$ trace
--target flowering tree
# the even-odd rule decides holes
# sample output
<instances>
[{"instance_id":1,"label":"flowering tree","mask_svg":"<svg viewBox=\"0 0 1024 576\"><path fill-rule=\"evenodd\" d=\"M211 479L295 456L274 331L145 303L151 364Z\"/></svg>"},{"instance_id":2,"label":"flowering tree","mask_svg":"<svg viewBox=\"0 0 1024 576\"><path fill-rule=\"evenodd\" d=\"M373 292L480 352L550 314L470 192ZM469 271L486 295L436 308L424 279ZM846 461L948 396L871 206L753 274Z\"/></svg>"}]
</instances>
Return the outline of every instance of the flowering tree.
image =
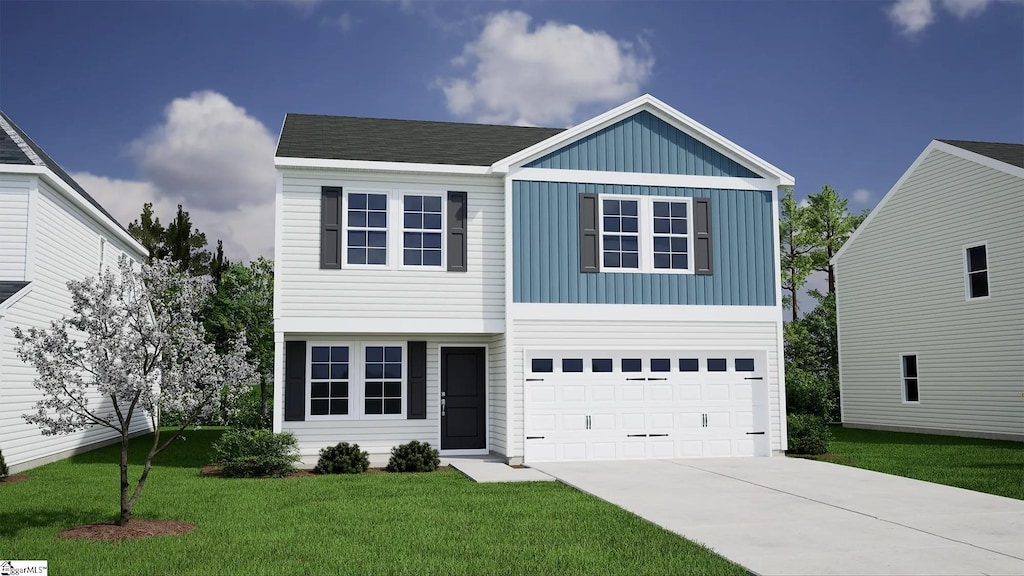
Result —
<instances>
[{"instance_id":1,"label":"flowering tree","mask_svg":"<svg viewBox=\"0 0 1024 576\"><path fill-rule=\"evenodd\" d=\"M170 260L156 260L140 267L122 256L118 271L105 271L97 278L67 282L72 298L73 317L52 322L48 329L14 329L19 357L39 372L34 385L45 397L36 404L36 413L23 415L26 421L40 426L44 435L66 434L98 425L117 431L121 439L119 525L126 525L151 469L153 458L169 446L187 427L218 412L224 402L229 405L255 382L256 372L245 357L248 350L243 335L239 335L224 354L219 354L212 343L208 343L197 315L212 291L208 278L184 275ZM145 458L142 472L132 491L128 476L128 443L131 424L147 417L154 430L152 445ZM162 435L158 424L161 411L173 411L181 416L180 426Z\"/></svg>"}]
</instances>

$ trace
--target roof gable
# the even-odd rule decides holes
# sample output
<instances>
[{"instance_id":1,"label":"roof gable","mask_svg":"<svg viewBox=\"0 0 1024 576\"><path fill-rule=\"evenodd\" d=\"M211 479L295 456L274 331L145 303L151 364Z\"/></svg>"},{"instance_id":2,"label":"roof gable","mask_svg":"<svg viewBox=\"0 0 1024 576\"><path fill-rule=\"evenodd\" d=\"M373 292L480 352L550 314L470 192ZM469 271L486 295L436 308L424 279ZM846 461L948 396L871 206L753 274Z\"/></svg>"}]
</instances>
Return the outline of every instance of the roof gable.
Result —
<instances>
[{"instance_id":1,"label":"roof gable","mask_svg":"<svg viewBox=\"0 0 1024 576\"><path fill-rule=\"evenodd\" d=\"M528 163L525 167L540 168L667 174L756 178L758 174L663 120L645 109L625 118Z\"/></svg>"},{"instance_id":2,"label":"roof gable","mask_svg":"<svg viewBox=\"0 0 1024 576\"><path fill-rule=\"evenodd\" d=\"M501 159L561 132L563 129L423 121L298 114L288 113L285 118L276 154L277 158L300 158L477 166L488 166Z\"/></svg>"},{"instance_id":3,"label":"roof gable","mask_svg":"<svg viewBox=\"0 0 1024 576\"><path fill-rule=\"evenodd\" d=\"M942 139L938 141L981 155L1020 168L1024 168L1024 144L1001 143Z\"/></svg>"}]
</instances>

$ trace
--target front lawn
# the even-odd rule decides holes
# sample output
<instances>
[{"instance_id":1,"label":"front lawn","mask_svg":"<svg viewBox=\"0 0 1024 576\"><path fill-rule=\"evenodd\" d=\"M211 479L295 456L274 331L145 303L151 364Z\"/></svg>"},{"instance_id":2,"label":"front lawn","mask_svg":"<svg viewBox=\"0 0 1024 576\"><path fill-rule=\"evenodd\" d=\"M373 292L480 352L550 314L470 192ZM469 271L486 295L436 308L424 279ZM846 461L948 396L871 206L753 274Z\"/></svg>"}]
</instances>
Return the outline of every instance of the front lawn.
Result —
<instances>
[{"instance_id":1,"label":"front lawn","mask_svg":"<svg viewBox=\"0 0 1024 576\"><path fill-rule=\"evenodd\" d=\"M1013 498L1024 500L1024 445L1018 442L844 428L837 425L832 427L834 437L829 447L832 462Z\"/></svg>"},{"instance_id":2,"label":"front lawn","mask_svg":"<svg viewBox=\"0 0 1024 576\"><path fill-rule=\"evenodd\" d=\"M381 574L746 574L745 570L705 549L607 503L558 483L476 484L452 469L423 475L367 474L356 476L312 476L292 479L240 480L201 477L198 470L207 463L210 443L220 434L217 430L189 431L187 438L160 455L133 516L188 521L198 528L185 535L112 543L59 540L55 534L66 527L116 519L118 490L117 445L28 471L31 480L0 486L0 558L47 559L52 574ZM139 463L149 436L133 441L133 462Z\"/></svg>"}]
</instances>

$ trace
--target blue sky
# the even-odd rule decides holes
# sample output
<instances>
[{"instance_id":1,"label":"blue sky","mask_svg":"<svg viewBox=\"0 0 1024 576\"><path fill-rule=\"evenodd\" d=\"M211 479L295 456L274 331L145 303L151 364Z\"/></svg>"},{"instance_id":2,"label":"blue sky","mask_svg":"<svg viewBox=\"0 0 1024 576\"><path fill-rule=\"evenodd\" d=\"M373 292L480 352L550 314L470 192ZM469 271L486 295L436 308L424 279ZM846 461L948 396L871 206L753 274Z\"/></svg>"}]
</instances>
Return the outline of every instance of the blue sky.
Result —
<instances>
[{"instance_id":1,"label":"blue sky","mask_svg":"<svg viewBox=\"0 0 1024 576\"><path fill-rule=\"evenodd\" d=\"M288 2L3 2L0 6L0 106L125 224L139 213L143 200L153 200L166 219L179 201L212 238L225 238L230 257L241 259L272 253L273 147L285 112L444 120L513 122L566 126L586 119L647 91L796 177L799 197L831 184L850 199L853 210L873 207L932 138L1024 142L1024 2L994 0L908 0L876 2L358 2L302 1Z\"/></svg>"}]
</instances>

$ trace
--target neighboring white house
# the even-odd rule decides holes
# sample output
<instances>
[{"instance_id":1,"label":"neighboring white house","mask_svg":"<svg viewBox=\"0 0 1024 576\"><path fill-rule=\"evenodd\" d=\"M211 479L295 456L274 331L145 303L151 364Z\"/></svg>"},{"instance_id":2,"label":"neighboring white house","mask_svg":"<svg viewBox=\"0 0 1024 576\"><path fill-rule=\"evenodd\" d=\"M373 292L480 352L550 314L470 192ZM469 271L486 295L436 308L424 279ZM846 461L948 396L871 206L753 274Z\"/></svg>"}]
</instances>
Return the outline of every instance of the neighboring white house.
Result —
<instances>
[{"instance_id":1,"label":"neighboring white house","mask_svg":"<svg viewBox=\"0 0 1024 576\"><path fill-rule=\"evenodd\" d=\"M1024 440L1024 145L944 140L931 142L832 260L836 270L842 418L844 426Z\"/></svg>"},{"instance_id":2,"label":"neighboring white house","mask_svg":"<svg viewBox=\"0 0 1024 576\"><path fill-rule=\"evenodd\" d=\"M289 114L285 119L277 152L275 308L276 375L274 429L294 432L308 462L322 446L354 441L374 455L411 440L427 441L446 454L500 454L512 462L770 454L786 448L776 196L779 185L793 185L792 177L647 94L568 130L557 129Z\"/></svg>"},{"instance_id":3,"label":"neighboring white house","mask_svg":"<svg viewBox=\"0 0 1024 576\"><path fill-rule=\"evenodd\" d=\"M43 436L37 426L27 424L21 416L32 411L41 395L33 385L35 371L18 358L12 328L47 327L52 321L71 314L71 300L66 281L97 275L101 266L115 267L121 254L140 261L147 253L98 203L34 142L4 114L0 111L0 449L12 471L19 471L109 442L115 437L110 429L96 428L68 435ZM134 432L149 429L148 419L140 418Z\"/></svg>"}]
</instances>

